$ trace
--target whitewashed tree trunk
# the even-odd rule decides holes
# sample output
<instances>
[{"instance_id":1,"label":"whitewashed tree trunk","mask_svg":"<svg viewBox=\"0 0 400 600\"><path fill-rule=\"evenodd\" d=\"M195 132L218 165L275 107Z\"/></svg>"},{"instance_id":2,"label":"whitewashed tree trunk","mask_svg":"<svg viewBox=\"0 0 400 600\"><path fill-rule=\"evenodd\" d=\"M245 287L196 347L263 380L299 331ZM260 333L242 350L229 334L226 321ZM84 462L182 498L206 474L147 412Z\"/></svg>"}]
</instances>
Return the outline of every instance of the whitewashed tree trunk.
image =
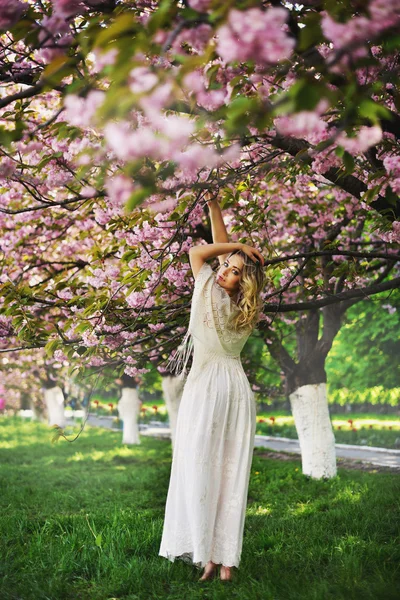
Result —
<instances>
[{"instance_id":1,"label":"whitewashed tree trunk","mask_svg":"<svg viewBox=\"0 0 400 600\"><path fill-rule=\"evenodd\" d=\"M129 387L122 387L122 394L117 406L119 415L123 422L123 435L122 444L140 444L138 420L140 404L139 396L137 389Z\"/></svg>"},{"instance_id":2,"label":"whitewashed tree trunk","mask_svg":"<svg viewBox=\"0 0 400 600\"><path fill-rule=\"evenodd\" d=\"M330 419L327 397L326 383L304 385L296 389L290 396L290 402L300 445L302 461L302 473L317 479L334 477L337 473L336 461L335 440Z\"/></svg>"},{"instance_id":3,"label":"whitewashed tree trunk","mask_svg":"<svg viewBox=\"0 0 400 600\"><path fill-rule=\"evenodd\" d=\"M65 428L66 422L64 411L65 410L64 403L64 396L63 392L61 388L57 386L48 389L44 389L44 397L47 408L48 414L48 425L57 425L62 428Z\"/></svg>"},{"instance_id":4,"label":"whitewashed tree trunk","mask_svg":"<svg viewBox=\"0 0 400 600\"><path fill-rule=\"evenodd\" d=\"M171 442L173 448L175 443L176 427L178 412L183 390L184 384L185 383L181 378L173 376L167 376L162 378L162 388L169 418L171 433Z\"/></svg>"}]
</instances>

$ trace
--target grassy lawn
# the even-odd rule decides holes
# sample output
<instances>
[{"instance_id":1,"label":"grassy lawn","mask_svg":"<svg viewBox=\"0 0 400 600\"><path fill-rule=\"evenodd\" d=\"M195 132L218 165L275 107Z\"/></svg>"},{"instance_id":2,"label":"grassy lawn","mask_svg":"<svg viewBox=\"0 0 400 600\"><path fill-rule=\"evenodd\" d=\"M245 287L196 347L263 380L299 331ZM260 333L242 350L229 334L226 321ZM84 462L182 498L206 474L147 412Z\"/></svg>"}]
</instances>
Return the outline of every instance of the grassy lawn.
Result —
<instances>
[{"instance_id":1,"label":"grassy lawn","mask_svg":"<svg viewBox=\"0 0 400 600\"><path fill-rule=\"evenodd\" d=\"M216 581L198 584L199 571L179 561L172 563L158 556L171 459L170 442L142 437L142 445L133 447L120 446L121 434L89 427L76 442L51 444L52 432L47 426L14 419L0 419L0 500L1 504L0 555L0 599L5 600L139 600L156 599L333 600L397 600L400 582L399 513L400 474L339 469L337 477L326 481L316 481L302 475L300 460L281 461L261 457L262 449L257 449L253 459L242 559L234 585Z\"/></svg>"}]
</instances>

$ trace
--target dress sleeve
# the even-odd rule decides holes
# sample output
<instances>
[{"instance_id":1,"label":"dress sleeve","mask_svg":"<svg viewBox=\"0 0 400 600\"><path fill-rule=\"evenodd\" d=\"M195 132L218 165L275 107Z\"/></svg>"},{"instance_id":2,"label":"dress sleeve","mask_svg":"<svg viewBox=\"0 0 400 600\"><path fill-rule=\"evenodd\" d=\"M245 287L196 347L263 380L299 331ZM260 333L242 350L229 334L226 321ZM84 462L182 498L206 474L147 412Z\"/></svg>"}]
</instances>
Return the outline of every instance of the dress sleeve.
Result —
<instances>
[{"instance_id":1,"label":"dress sleeve","mask_svg":"<svg viewBox=\"0 0 400 600\"><path fill-rule=\"evenodd\" d=\"M212 329L216 331L220 338L225 331L227 322L232 310L232 305L231 300L228 294L224 289L220 287L216 281L216 274L208 263L204 263L196 276L194 290L192 308L192 330L194 325L193 320L196 317L201 319L206 330Z\"/></svg>"},{"instance_id":2,"label":"dress sleeve","mask_svg":"<svg viewBox=\"0 0 400 600\"><path fill-rule=\"evenodd\" d=\"M215 280L215 274L210 265L206 261L201 267L195 278L194 290L199 291L203 288L207 281L211 279L211 278Z\"/></svg>"}]
</instances>

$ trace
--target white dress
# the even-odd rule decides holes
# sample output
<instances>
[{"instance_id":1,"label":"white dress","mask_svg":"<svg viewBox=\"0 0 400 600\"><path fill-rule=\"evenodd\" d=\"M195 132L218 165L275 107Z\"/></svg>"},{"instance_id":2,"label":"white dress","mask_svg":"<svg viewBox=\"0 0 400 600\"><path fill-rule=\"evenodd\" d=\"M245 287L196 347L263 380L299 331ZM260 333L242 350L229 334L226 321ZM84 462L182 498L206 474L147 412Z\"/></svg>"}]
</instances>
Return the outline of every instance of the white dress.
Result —
<instances>
[{"instance_id":1,"label":"white dress","mask_svg":"<svg viewBox=\"0 0 400 600\"><path fill-rule=\"evenodd\" d=\"M200 568L210 561L227 566L238 566L241 554L248 488L256 425L255 399L241 363L240 353L250 333L235 334L226 327L227 320L232 311L238 309L225 290L218 285L215 273L206 262L201 268L195 280L189 327L190 339L185 340L187 345L192 342L194 347L193 363L185 384L178 414L175 444L159 555L173 561L178 557Z\"/></svg>"}]
</instances>

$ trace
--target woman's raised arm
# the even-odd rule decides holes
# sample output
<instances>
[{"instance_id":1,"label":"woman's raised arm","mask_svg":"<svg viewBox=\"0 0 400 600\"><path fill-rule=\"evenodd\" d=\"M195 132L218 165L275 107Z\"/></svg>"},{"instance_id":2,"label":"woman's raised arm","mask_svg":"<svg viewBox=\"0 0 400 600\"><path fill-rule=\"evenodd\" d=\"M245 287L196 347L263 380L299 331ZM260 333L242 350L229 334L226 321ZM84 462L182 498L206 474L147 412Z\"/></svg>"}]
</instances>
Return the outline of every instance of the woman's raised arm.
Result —
<instances>
[{"instance_id":1,"label":"woman's raised arm","mask_svg":"<svg viewBox=\"0 0 400 600\"><path fill-rule=\"evenodd\" d=\"M226 243L218 243L202 245L192 246L189 251L189 258L193 274L195 278L203 265L208 259L219 256L227 255L233 251L240 250L255 262L259 260L263 266L264 264L264 258L259 250L251 246L238 242L230 242Z\"/></svg>"},{"instance_id":2,"label":"woman's raised arm","mask_svg":"<svg viewBox=\"0 0 400 600\"><path fill-rule=\"evenodd\" d=\"M192 246L189 251L189 258L192 271L195 278L203 265L208 259L218 256L227 256L230 252L241 249L242 245L241 243L231 243L217 243L202 245Z\"/></svg>"},{"instance_id":3,"label":"woman's raised arm","mask_svg":"<svg viewBox=\"0 0 400 600\"><path fill-rule=\"evenodd\" d=\"M214 198L206 202L209 208L211 222L212 234L212 238L214 243L225 243L229 242L229 239L226 228L223 218L221 209L217 199ZM222 264L226 258L227 254L218 256L219 263Z\"/></svg>"}]
</instances>

